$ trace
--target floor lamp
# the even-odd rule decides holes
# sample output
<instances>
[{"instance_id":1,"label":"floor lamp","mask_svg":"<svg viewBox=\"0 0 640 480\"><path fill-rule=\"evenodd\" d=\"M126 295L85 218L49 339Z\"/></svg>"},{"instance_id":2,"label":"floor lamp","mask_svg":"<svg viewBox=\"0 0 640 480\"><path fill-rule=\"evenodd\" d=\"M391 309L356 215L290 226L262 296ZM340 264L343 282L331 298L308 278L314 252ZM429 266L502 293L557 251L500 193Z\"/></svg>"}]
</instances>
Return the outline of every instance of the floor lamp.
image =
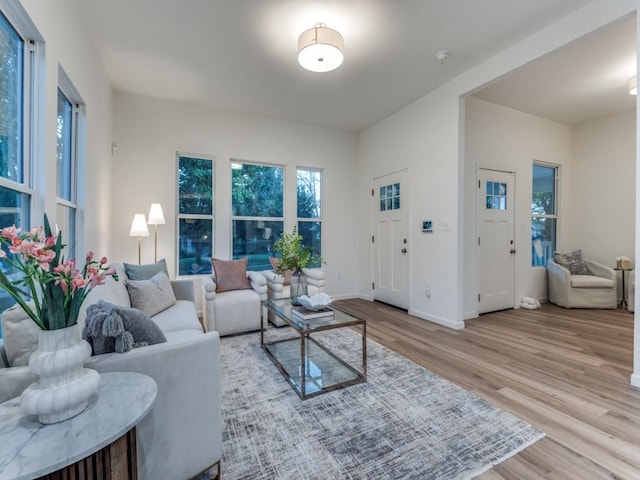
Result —
<instances>
[{"instance_id":1,"label":"floor lamp","mask_svg":"<svg viewBox=\"0 0 640 480\"><path fill-rule=\"evenodd\" d=\"M149 212L147 224L150 225L154 225L155 232L154 233L154 262L157 262L157 226L166 223L165 220L161 205L158 203L152 203Z\"/></svg>"},{"instance_id":2,"label":"floor lamp","mask_svg":"<svg viewBox=\"0 0 640 480\"><path fill-rule=\"evenodd\" d=\"M138 236L138 258L139 266L141 263L141 237L148 237L149 233L147 225L144 214L135 214L132 222L130 231L129 236L133 237Z\"/></svg>"}]
</instances>

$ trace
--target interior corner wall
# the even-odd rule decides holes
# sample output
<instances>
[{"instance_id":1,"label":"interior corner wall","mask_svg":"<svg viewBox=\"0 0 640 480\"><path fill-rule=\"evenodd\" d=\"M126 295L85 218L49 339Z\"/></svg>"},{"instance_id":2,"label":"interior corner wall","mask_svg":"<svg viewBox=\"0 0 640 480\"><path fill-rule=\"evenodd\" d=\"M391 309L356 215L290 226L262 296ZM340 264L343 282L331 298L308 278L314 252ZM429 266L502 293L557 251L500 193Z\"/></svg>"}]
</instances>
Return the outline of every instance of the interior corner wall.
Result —
<instances>
[{"instance_id":1,"label":"interior corner wall","mask_svg":"<svg viewBox=\"0 0 640 480\"><path fill-rule=\"evenodd\" d=\"M572 179L572 210L570 215L573 220L569 234L565 237L569 241L561 247L566 250L582 248L584 256L609 266L615 266L616 256L626 256L635 261L635 224L636 124L636 114L634 109L575 126L573 139L574 165Z\"/></svg>"},{"instance_id":2,"label":"interior corner wall","mask_svg":"<svg viewBox=\"0 0 640 480\"><path fill-rule=\"evenodd\" d=\"M531 267L531 223L532 165L534 160L560 166L559 205L560 232L567 230L562 227L565 218L571 218L572 179L576 172L572 165L572 130L570 126L531 115L468 96L466 115L465 190L472 193L465 197L465 248L470 260L465 263L465 318L477 317L477 275L475 257L476 250L477 226L476 184L478 167L515 172L515 247L517 251L514 270L515 286L514 307L518 305L520 297L527 296L543 300L547 299L546 267Z\"/></svg>"},{"instance_id":3,"label":"interior corner wall","mask_svg":"<svg viewBox=\"0 0 640 480\"><path fill-rule=\"evenodd\" d=\"M285 166L285 229L290 230L296 223L296 166L321 168L324 172L322 215L322 254L327 263L325 267L327 292L337 298L355 296L357 291L357 258L353 239L357 237L356 178L357 139L356 133L244 114L225 112L190 104L124 93L116 92L114 115L116 154L114 158L113 185L112 241L117 259L133 263L137 262L137 241L127 235L135 213L148 213L151 202L160 202L168 224L158 226L158 258L166 258L171 275L176 273L176 193L176 152L214 157L214 256L224 259L231 258L231 158ZM142 263L153 262L153 237L142 238Z\"/></svg>"},{"instance_id":4,"label":"interior corner wall","mask_svg":"<svg viewBox=\"0 0 640 480\"><path fill-rule=\"evenodd\" d=\"M467 234L464 219L459 213L466 204L464 186L467 179L458 177L465 175L465 135L464 113L460 111L461 98L480 88L493 80L613 21L634 13L638 2L634 0L612 0L605 2L591 2L490 58L386 119L360 133L358 161L358 207L360 211L358 245L360 297L372 298L371 289L372 269L370 240L371 230L371 209L369 195L372 176L408 166L411 179L411 209L409 215L410 238L412 251L410 277L410 314L458 328L464 325L465 310L469 307L465 268L460 268L460 262L473 262L464 240ZM432 219L440 225L449 224L451 232L438 231L430 238L419 233L419 220L424 217ZM424 293L427 281L433 288L433 295L429 300ZM527 291L533 288L522 286L520 291Z\"/></svg>"},{"instance_id":5,"label":"interior corner wall","mask_svg":"<svg viewBox=\"0 0 640 480\"><path fill-rule=\"evenodd\" d=\"M85 156L85 168L80 170L79 184L84 187L84 193L78 198L79 214L84 217L84 230L79 233L78 256L84 257L84 251L93 250L98 255L112 256L109 240L110 234L111 168L112 119L112 90L100 57L86 31L75 0L58 0L54 2L35 0L20 0L24 10L41 35L44 42L44 52L40 52L43 61L44 75L38 79L36 88L41 102L35 106L36 148L35 168L38 193L43 196L38 201L36 224L40 224L42 214L46 211L51 219L55 219L56 205L57 133L57 103L58 67L62 67L78 92L86 106L85 150L80 154Z\"/></svg>"},{"instance_id":6,"label":"interior corner wall","mask_svg":"<svg viewBox=\"0 0 640 480\"><path fill-rule=\"evenodd\" d=\"M458 236L459 176L459 131L460 119L459 96L435 92L360 134L358 170L359 227L358 246L359 258L360 294L362 298L372 299L373 294L369 287L372 278L371 237L373 229L372 221L371 182L374 177L403 168L408 168L410 186L408 230L410 314L454 328L463 328L458 303L458 266L460 261ZM432 219L434 228L433 234L422 233L422 219ZM431 297L426 296L426 285L431 285Z\"/></svg>"}]
</instances>

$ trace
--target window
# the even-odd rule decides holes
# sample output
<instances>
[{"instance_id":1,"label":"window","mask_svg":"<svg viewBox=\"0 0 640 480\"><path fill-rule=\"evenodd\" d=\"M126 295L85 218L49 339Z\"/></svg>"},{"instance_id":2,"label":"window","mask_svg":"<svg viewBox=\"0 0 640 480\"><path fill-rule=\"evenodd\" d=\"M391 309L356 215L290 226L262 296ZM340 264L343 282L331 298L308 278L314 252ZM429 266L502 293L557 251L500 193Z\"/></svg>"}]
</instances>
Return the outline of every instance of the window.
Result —
<instances>
[{"instance_id":1,"label":"window","mask_svg":"<svg viewBox=\"0 0 640 480\"><path fill-rule=\"evenodd\" d=\"M381 186L379 194L380 207L380 211L385 211L396 210L400 209L400 183L396 183L392 185Z\"/></svg>"},{"instance_id":2,"label":"window","mask_svg":"<svg viewBox=\"0 0 640 480\"><path fill-rule=\"evenodd\" d=\"M33 82L32 73L35 62L35 43L26 40L4 14L0 11L0 228L14 224L25 229L30 228L31 205L34 194L32 189L30 155L31 134L30 125L30 107L33 103ZM3 289L0 293L0 313L15 302ZM14 278L19 273L6 266L3 261L0 267L9 278ZM15 17L20 16L18 12L13 12Z\"/></svg>"},{"instance_id":3,"label":"window","mask_svg":"<svg viewBox=\"0 0 640 480\"><path fill-rule=\"evenodd\" d=\"M272 268L269 260L275 240L281 235L284 225L284 171L283 167L232 161L232 254L234 259L248 257L248 270L267 270Z\"/></svg>"},{"instance_id":4,"label":"window","mask_svg":"<svg viewBox=\"0 0 640 480\"><path fill-rule=\"evenodd\" d=\"M298 168L297 173L297 204L298 232L303 238L303 244L311 249L315 263L308 266L316 267L320 266L321 246L321 218L322 184L322 171L317 169L302 168Z\"/></svg>"},{"instance_id":5,"label":"window","mask_svg":"<svg viewBox=\"0 0 640 480\"><path fill-rule=\"evenodd\" d=\"M532 266L546 266L548 259L552 257L555 250L557 222L557 197L558 167L539 164L533 164L532 195Z\"/></svg>"},{"instance_id":6,"label":"window","mask_svg":"<svg viewBox=\"0 0 640 480\"><path fill-rule=\"evenodd\" d=\"M213 158L194 157L178 154L178 204L177 208L178 216L178 275L207 274L212 272L211 258L213 251L214 215L214 165Z\"/></svg>"},{"instance_id":7,"label":"window","mask_svg":"<svg viewBox=\"0 0 640 480\"><path fill-rule=\"evenodd\" d=\"M78 248L78 228L77 175L79 165L80 139L81 132L80 126L83 110L79 96L64 73L61 70L59 82L61 86L58 90L57 101L57 150L56 229L64 233L67 245L63 254L69 259L77 256Z\"/></svg>"},{"instance_id":8,"label":"window","mask_svg":"<svg viewBox=\"0 0 640 480\"><path fill-rule=\"evenodd\" d=\"M486 183L486 209L503 210L507 210L507 184L498 182L488 181Z\"/></svg>"}]
</instances>

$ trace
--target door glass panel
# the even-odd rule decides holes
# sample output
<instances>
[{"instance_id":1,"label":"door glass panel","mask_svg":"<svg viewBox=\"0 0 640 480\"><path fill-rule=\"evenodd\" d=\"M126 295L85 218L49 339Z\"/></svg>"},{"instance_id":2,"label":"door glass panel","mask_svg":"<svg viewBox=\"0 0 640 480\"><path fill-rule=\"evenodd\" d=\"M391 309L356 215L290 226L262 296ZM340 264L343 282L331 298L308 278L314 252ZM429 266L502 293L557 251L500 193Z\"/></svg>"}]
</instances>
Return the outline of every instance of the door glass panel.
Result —
<instances>
[{"instance_id":1,"label":"door glass panel","mask_svg":"<svg viewBox=\"0 0 640 480\"><path fill-rule=\"evenodd\" d=\"M508 209L507 208L507 203L506 199L507 195L507 187L506 183L487 181L486 184L486 209L504 210Z\"/></svg>"},{"instance_id":2,"label":"door glass panel","mask_svg":"<svg viewBox=\"0 0 640 480\"><path fill-rule=\"evenodd\" d=\"M400 209L401 205L400 198L400 183L396 183L394 184L380 187L380 211L392 210L396 210Z\"/></svg>"}]
</instances>

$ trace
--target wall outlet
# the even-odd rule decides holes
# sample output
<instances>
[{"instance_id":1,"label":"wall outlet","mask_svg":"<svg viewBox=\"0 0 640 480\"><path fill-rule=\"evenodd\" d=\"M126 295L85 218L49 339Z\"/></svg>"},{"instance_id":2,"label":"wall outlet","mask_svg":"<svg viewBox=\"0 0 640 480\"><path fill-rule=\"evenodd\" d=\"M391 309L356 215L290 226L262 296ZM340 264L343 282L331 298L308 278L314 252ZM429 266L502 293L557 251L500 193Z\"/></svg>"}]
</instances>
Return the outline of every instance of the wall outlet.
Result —
<instances>
[{"instance_id":1,"label":"wall outlet","mask_svg":"<svg viewBox=\"0 0 640 480\"><path fill-rule=\"evenodd\" d=\"M432 289L430 284L427 284L425 292L427 297L430 298L432 294Z\"/></svg>"},{"instance_id":2,"label":"wall outlet","mask_svg":"<svg viewBox=\"0 0 640 480\"><path fill-rule=\"evenodd\" d=\"M342 277L341 273L338 273L337 275L337 279L339 282L342 278Z\"/></svg>"}]
</instances>

